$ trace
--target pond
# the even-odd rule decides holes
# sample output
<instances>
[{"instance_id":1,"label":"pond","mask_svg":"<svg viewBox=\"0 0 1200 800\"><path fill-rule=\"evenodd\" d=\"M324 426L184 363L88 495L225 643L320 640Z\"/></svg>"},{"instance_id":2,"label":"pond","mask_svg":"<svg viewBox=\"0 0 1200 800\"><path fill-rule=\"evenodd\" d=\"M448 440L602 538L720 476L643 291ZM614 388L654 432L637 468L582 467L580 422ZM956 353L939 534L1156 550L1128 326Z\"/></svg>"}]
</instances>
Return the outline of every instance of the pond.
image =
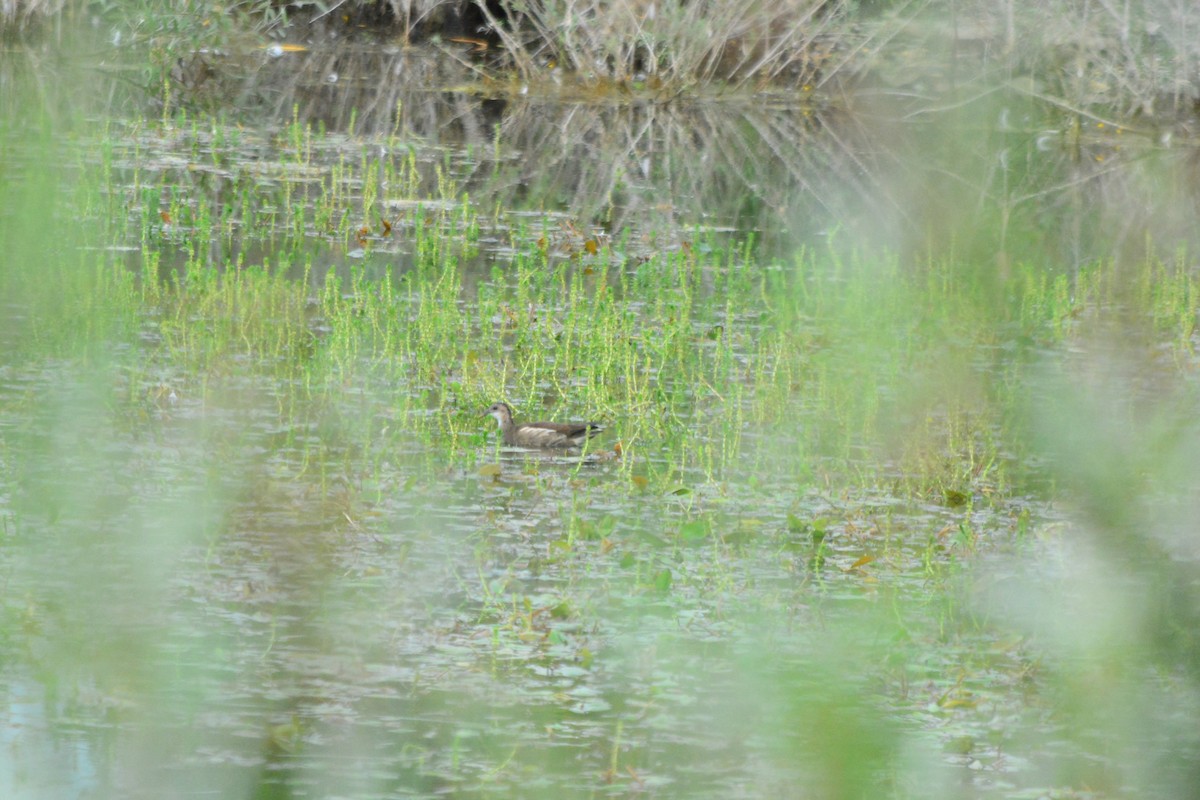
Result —
<instances>
[{"instance_id":1,"label":"pond","mask_svg":"<svg viewBox=\"0 0 1200 800\"><path fill-rule=\"evenodd\" d=\"M1070 131L1026 94L998 90L940 113L917 113L887 93L579 102L575 97L481 91L435 51L356 43L181 59L186 99L150 115L111 75L7 51L0 228L6 242L0 339L1 792L5 797L804 796L993 797L1187 795L1198 773L1194 508L1196 463L1194 184L1179 172L1194 154L1128 130ZM597 420L606 430L581 452L504 448L485 409L503 399L524 419Z\"/></svg>"}]
</instances>

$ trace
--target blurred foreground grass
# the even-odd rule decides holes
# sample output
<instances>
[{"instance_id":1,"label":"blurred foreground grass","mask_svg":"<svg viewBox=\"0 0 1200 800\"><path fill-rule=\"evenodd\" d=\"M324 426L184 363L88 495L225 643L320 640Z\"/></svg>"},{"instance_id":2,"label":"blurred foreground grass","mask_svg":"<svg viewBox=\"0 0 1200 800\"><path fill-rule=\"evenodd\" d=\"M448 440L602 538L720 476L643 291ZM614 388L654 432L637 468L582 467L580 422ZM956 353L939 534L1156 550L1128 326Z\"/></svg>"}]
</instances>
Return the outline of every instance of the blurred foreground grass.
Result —
<instances>
[{"instance_id":1,"label":"blurred foreground grass","mask_svg":"<svg viewBox=\"0 0 1200 800\"><path fill-rule=\"evenodd\" d=\"M311 264L330 253L298 236L273 239L273 263L212 262L195 243L223 233L200 213L187 232L154 225L153 206L142 209L136 257L120 255L131 239L124 212L146 192L121 186L104 160L64 158L60 132L38 128L36 111L0 131L20 160L3 166L0 354L0 643L0 792L5 796L301 796L702 794L837 797L1191 796L1197 775L1195 316L1197 281L1186 254L1068 270L1024 264L999 277L987 265L804 251L788 263L757 263L752 249L704 239L632 259L618 245L557 261L532 242L484 272L470 272L478 235L469 201L429 203L411 266L391 271L372 261L318 275ZM532 414L601 415L615 432L595 459L578 462L499 454L480 409L503 397ZM280 209L287 231L316 208L338 212L338 198L323 196ZM406 185L420 200L447 192Z\"/></svg>"}]
</instances>

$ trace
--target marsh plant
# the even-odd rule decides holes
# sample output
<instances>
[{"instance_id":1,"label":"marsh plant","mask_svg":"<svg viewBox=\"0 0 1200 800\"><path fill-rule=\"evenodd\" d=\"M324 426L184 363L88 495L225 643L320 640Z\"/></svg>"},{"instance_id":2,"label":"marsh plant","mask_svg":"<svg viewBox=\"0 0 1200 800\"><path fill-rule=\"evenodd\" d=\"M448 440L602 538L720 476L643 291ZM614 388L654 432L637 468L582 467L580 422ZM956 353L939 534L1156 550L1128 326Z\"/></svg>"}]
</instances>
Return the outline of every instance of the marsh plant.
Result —
<instances>
[{"instance_id":1,"label":"marsh plant","mask_svg":"<svg viewBox=\"0 0 1200 800\"><path fill-rule=\"evenodd\" d=\"M575 0L539 3L505 0L498 4L508 24L502 24L483 2L480 6L523 77L529 81L544 74L546 63L560 66L580 77L622 83L637 81L679 88L721 80L737 85L786 77L800 83L816 74L830 53L817 43L834 31L844 33L848 4L794 0L736 3L708 0L693 2L625 0L615 3Z\"/></svg>"}]
</instances>

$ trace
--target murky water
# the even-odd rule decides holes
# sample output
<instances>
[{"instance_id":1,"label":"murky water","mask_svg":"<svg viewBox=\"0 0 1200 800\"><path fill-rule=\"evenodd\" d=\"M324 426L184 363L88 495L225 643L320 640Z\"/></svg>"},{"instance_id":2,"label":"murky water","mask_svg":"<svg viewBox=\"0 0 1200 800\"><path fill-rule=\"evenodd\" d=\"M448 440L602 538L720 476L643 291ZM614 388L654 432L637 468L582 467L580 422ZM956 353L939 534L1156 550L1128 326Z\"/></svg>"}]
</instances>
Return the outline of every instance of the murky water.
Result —
<instances>
[{"instance_id":1,"label":"murky water","mask_svg":"<svg viewBox=\"0 0 1200 800\"><path fill-rule=\"evenodd\" d=\"M12 797L47 791L86 796L231 795L272 786L290 795L382 797L449 792L555 795L652 791L750 796L800 786L814 769L791 760L823 735L800 698L838 691L832 706L869 729L878 685L848 686L828 674L830 650L851 661L881 656L882 607L917 599L946 563L962 514L941 504L910 504L882 495L805 493L763 476L733 475L716 485L700 474L680 474L680 496L626 493L616 460L494 452L483 444L476 468L432 465L399 439L366 475L362 455L316 423L287 431L269 402L278 389L268 382L223 386L217 403L182 397L153 403L137 418L93 403L107 388L77 383L69 371L20 376L10 370L4 383L7 470L21 479L8 493L4 561L10 658L4 672L9 758L28 769L5 777ZM980 509L970 523L979 535L1012 538L1009 512ZM681 538L676 533L685 508L712 510L712 532ZM789 528L789 515L823 522L826 545L818 551L809 532ZM895 666L914 681L927 668ZM55 765L48 784L36 760ZM354 402L326 413L360 413Z\"/></svg>"},{"instance_id":2,"label":"murky water","mask_svg":"<svg viewBox=\"0 0 1200 800\"><path fill-rule=\"evenodd\" d=\"M115 340L84 356L27 347L28 313L14 308L0 332L14 347L0 362L0 583L4 588L0 689L0 794L6 797L386 796L871 796L883 785L904 796L1014 797L1090 786L1117 793L1127 779L1057 717L1036 646L980 611L977 555L1024 558L1031 539L1069 518L1043 495L1048 468L1033 462L1007 465L1023 491L970 475L966 491L907 487L908 476L862 442L859 478L796 432L822 422L797 399L794 420L746 421L736 433L706 428L701 388L664 383L655 409L626 409L596 450L582 457L498 450L487 420L470 432L407 423L394 394L419 397L403 414L428 413L456 398L457 363L440 382L367 363L334 392L338 371L281 372L277 359L209 360L173 340L163 320L141 320L140 353ZM1126 206L1095 210L1068 188L1086 183L1112 193L1171 167L1170 150L1105 169L1047 143L1037 109L1012 112L1003 97L977 112L980 138L959 140L952 193L938 194L945 152L917 147L929 126L792 102L594 106L428 90L445 63L385 47L259 59L251 76L221 83L243 125L198 114L191 129L115 116L100 139L104 192L86 221L105 230L105 248L147 281L175 281L197 260L220 269L263 262L320 287L330 275L417 282L416 255L443 241L464 275L459 303L477 315L566 317L570 308L492 308L489 286L521 291L512 262L539 250L566 274L591 277L588 255L621 240L630 286L654 285L653 254L686 253L754 233L767 254L802 248L919 250L933 220L969 253L999 245L985 262L1003 274L1019 256L1062 254L1053 271L1068 271L1103 245L1090 236ZM729 358L752 374L766 326L751 303L694 318L689 334L705 346L740 331ZM615 450L638 413L674 414L676 435L625 458ZM1179 219L1132 215L1107 231L1104 248L1170 232ZM1012 335L976 368L1001 377L1026 355ZM56 144L87 175L97 142ZM314 352L327 342L334 325L306 309ZM1080 145L1088 156L1113 149L1100 135ZM699 281L715 297L723 277L715 271ZM1055 232L1027 234L1053 211ZM996 209L1009 210L1010 230L996 231ZM437 194L439 179L469 192ZM966 237L985 218L989 234Z\"/></svg>"}]
</instances>

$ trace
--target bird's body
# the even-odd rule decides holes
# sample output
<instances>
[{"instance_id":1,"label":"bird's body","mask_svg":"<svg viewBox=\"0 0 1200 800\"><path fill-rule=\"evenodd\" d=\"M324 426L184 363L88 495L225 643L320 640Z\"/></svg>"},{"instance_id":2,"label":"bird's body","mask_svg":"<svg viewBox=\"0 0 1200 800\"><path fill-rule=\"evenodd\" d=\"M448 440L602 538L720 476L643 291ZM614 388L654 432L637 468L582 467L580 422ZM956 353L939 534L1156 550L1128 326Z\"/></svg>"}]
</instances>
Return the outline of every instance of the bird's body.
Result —
<instances>
[{"instance_id":1,"label":"bird's body","mask_svg":"<svg viewBox=\"0 0 1200 800\"><path fill-rule=\"evenodd\" d=\"M578 447L603 429L595 422L570 423L554 423L548 422L514 423L512 408L503 402L496 402L484 413L496 418L504 444L510 446L545 449L562 449Z\"/></svg>"}]
</instances>

